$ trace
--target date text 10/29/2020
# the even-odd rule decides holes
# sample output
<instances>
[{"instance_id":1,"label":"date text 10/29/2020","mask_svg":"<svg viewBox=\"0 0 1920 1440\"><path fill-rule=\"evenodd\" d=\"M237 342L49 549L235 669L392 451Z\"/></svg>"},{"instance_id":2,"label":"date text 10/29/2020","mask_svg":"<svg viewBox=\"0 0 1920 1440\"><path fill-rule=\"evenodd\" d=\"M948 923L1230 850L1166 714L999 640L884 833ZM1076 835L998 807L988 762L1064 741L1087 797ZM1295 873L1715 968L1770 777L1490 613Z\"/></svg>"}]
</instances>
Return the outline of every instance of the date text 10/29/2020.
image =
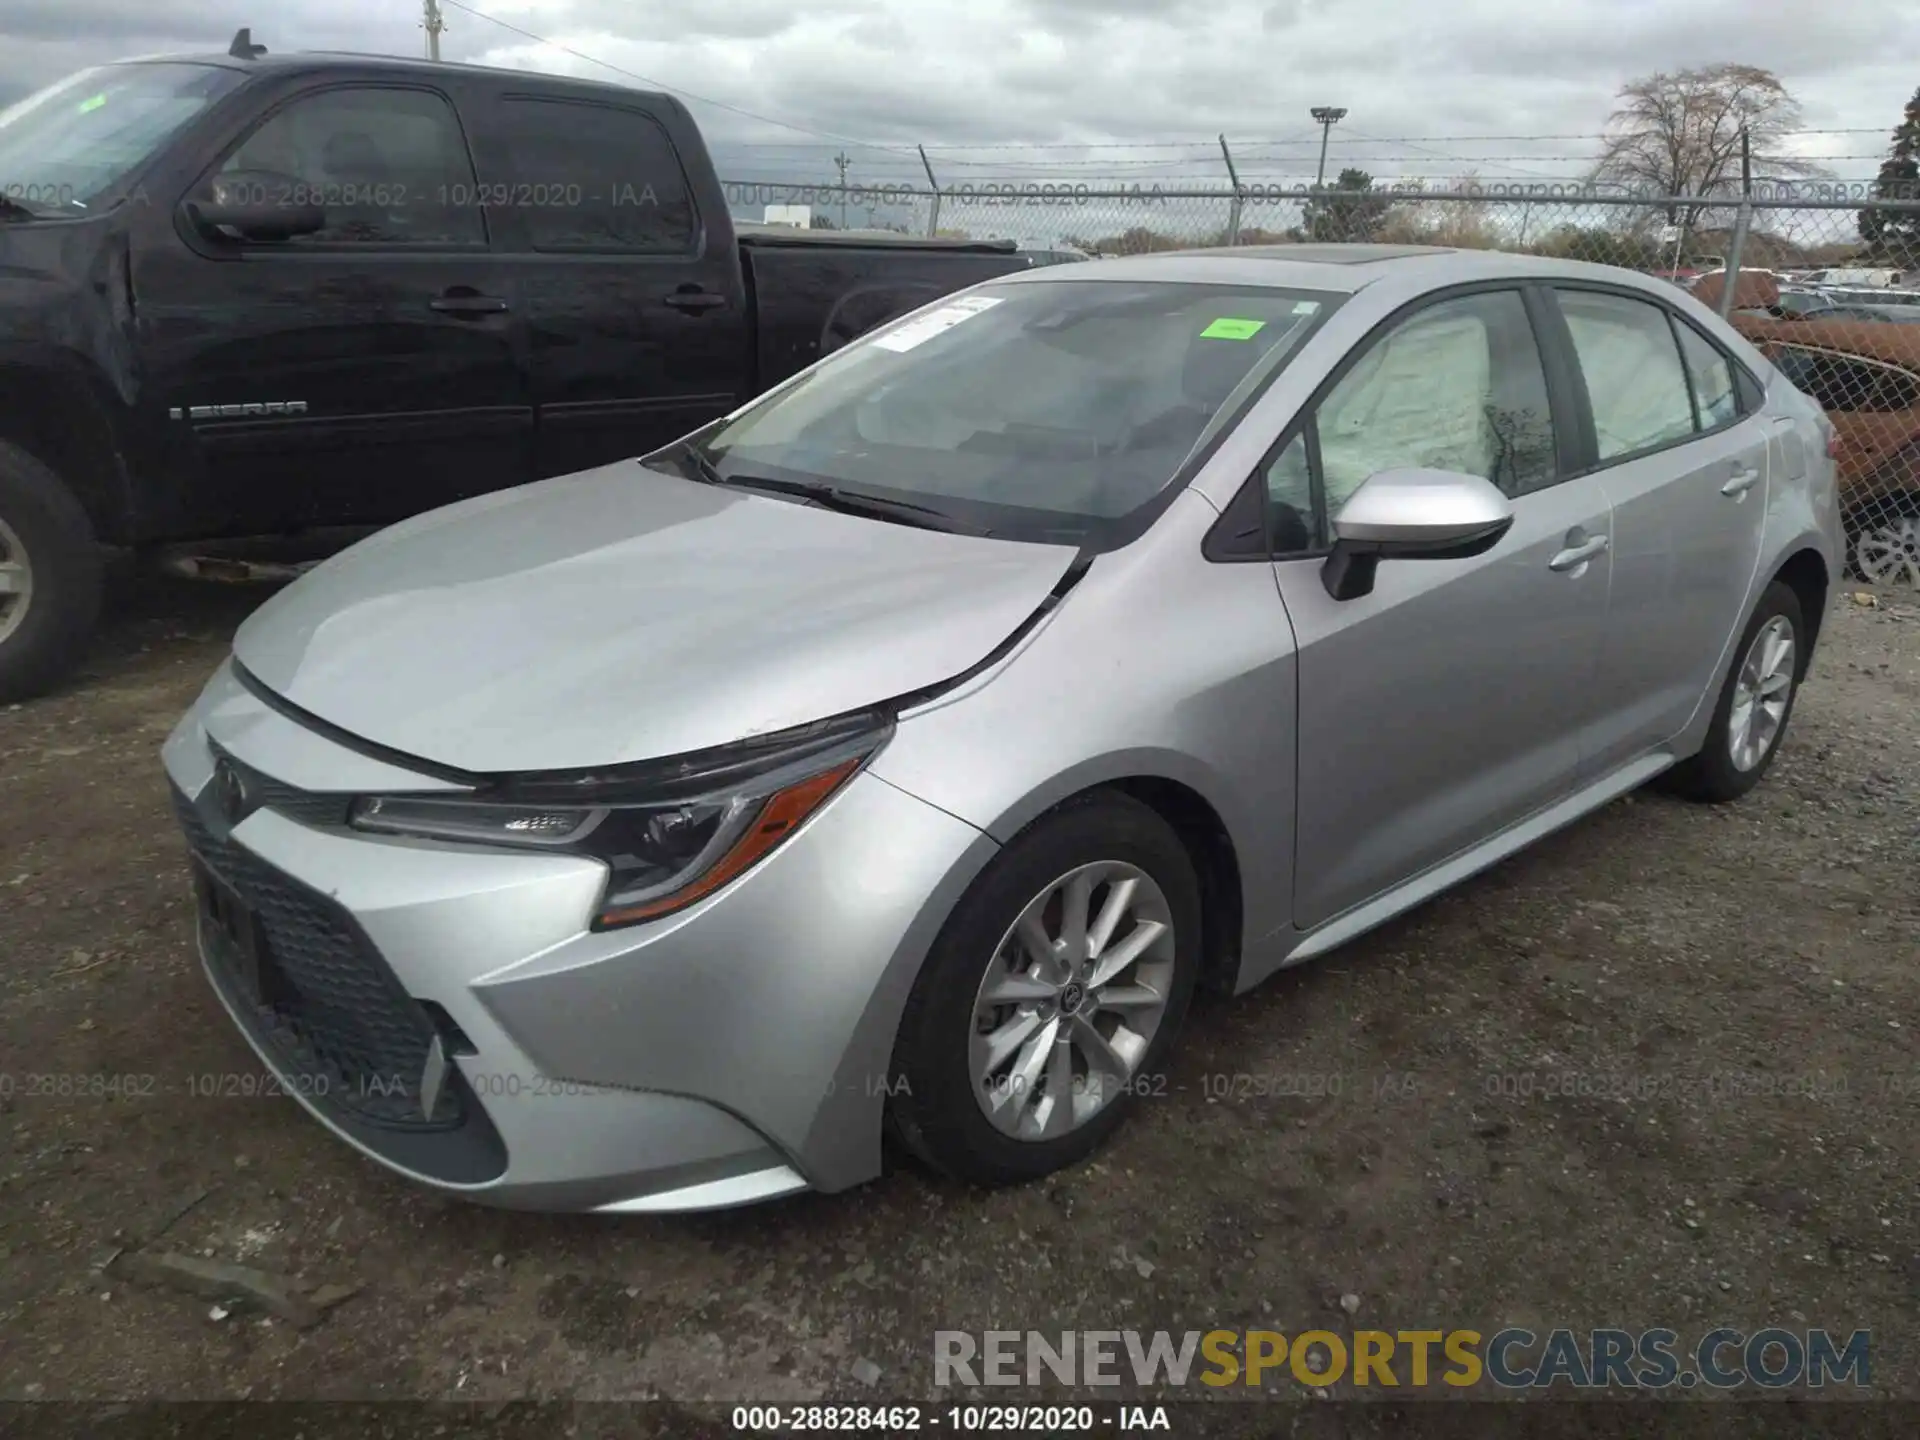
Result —
<instances>
[{"instance_id":1,"label":"date text 10/29/2020","mask_svg":"<svg viewBox=\"0 0 1920 1440\"><path fill-rule=\"evenodd\" d=\"M742 1432L798 1433L863 1431L894 1435L922 1431L957 1434L1026 1433L1053 1435L1082 1432L1168 1432L1173 1428L1165 1405L953 1405L939 1407L908 1403L887 1405L797 1405L735 1406L731 1414L731 1429Z\"/></svg>"}]
</instances>

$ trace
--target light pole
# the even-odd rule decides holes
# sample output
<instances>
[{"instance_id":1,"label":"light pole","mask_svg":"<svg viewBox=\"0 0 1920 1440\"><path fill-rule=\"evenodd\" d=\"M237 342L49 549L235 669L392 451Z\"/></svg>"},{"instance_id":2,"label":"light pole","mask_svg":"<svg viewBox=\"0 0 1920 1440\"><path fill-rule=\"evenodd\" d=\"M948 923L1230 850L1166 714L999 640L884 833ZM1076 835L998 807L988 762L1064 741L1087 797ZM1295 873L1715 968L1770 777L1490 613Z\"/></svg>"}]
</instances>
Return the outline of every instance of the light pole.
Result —
<instances>
[{"instance_id":1,"label":"light pole","mask_svg":"<svg viewBox=\"0 0 1920 1440\"><path fill-rule=\"evenodd\" d=\"M439 59L439 37L445 27L436 0L423 0L424 17L423 24L427 38L428 57L436 63Z\"/></svg>"},{"instance_id":2,"label":"light pole","mask_svg":"<svg viewBox=\"0 0 1920 1440\"><path fill-rule=\"evenodd\" d=\"M1310 108L1310 115L1322 128L1323 134L1315 185L1316 191L1324 186L1324 175L1331 127L1349 113L1345 107L1321 107Z\"/></svg>"},{"instance_id":3,"label":"light pole","mask_svg":"<svg viewBox=\"0 0 1920 1440\"><path fill-rule=\"evenodd\" d=\"M846 179L848 167L851 163L851 158L842 152L834 157L834 162L838 170L840 193L840 225L842 230L847 229L847 200Z\"/></svg>"}]
</instances>

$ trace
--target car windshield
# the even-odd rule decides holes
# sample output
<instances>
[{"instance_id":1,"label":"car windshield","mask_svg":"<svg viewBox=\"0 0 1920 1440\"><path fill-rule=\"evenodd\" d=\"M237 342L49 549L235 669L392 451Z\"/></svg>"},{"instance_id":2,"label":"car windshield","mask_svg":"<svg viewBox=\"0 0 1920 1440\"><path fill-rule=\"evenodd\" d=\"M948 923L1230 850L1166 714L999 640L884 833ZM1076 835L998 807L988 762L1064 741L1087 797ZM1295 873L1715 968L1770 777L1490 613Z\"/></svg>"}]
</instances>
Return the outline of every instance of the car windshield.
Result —
<instances>
[{"instance_id":1,"label":"car windshield","mask_svg":"<svg viewBox=\"0 0 1920 1440\"><path fill-rule=\"evenodd\" d=\"M705 454L723 479L750 484L756 476L902 501L1003 538L1086 543L1151 502L1227 426L1343 296L1261 287L1062 278L983 285L870 334L702 437Z\"/></svg>"},{"instance_id":2,"label":"car windshield","mask_svg":"<svg viewBox=\"0 0 1920 1440\"><path fill-rule=\"evenodd\" d=\"M84 70L0 112L0 193L10 204L0 208L37 216L82 215L155 152L180 126L239 83L241 76L228 68L194 63L144 62L111 65Z\"/></svg>"}]
</instances>

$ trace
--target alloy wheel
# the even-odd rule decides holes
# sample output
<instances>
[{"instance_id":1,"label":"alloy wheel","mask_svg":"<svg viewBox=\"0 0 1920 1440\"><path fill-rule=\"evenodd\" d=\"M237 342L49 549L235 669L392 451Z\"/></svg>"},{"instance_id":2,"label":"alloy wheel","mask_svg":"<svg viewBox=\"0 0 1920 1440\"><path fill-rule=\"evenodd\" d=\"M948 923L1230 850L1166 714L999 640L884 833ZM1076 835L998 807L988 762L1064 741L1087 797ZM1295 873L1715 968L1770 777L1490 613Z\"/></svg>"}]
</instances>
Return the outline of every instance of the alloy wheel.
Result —
<instances>
[{"instance_id":1,"label":"alloy wheel","mask_svg":"<svg viewBox=\"0 0 1920 1440\"><path fill-rule=\"evenodd\" d=\"M17 533L0 516L0 643L4 643L23 622L32 599L33 574L29 556Z\"/></svg>"},{"instance_id":2,"label":"alloy wheel","mask_svg":"<svg viewBox=\"0 0 1920 1440\"><path fill-rule=\"evenodd\" d=\"M1729 752L1736 770L1753 771L1770 753L1782 729L1795 677L1796 651L1793 625L1785 616L1775 615L1758 631L1741 662L1727 725Z\"/></svg>"},{"instance_id":3,"label":"alloy wheel","mask_svg":"<svg viewBox=\"0 0 1920 1440\"><path fill-rule=\"evenodd\" d=\"M1170 907L1161 887L1142 869L1122 861L1086 864L1059 878L1031 900L999 942L975 997L970 1054L975 1097L994 1128L1018 1140L1043 1141L1066 1135L1088 1122L1129 1087L1165 1015L1175 973L1176 939Z\"/></svg>"},{"instance_id":4,"label":"alloy wheel","mask_svg":"<svg viewBox=\"0 0 1920 1440\"><path fill-rule=\"evenodd\" d=\"M1907 515L1894 518L1885 523L1858 531L1854 540L1853 558L1856 569L1863 579L1875 584L1903 586L1920 590L1920 515Z\"/></svg>"}]
</instances>

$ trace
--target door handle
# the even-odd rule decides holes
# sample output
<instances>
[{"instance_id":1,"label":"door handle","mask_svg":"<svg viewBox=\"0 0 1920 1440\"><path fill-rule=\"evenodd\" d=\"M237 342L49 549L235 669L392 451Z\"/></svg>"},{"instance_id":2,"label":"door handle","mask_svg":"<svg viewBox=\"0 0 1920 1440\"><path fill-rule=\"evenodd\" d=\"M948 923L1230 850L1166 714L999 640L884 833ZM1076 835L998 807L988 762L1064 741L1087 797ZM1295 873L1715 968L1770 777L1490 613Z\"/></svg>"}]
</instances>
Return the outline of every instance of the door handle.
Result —
<instances>
[{"instance_id":1,"label":"door handle","mask_svg":"<svg viewBox=\"0 0 1920 1440\"><path fill-rule=\"evenodd\" d=\"M1735 470L1732 475L1720 488L1720 493L1726 496L1737 498L1741 497L1761 479L1761 471L1756 467L1743 467Z\"/></svg>"},{"instance_id":2,"label":"door handle","mask_svg":"<svg viewBox=\"0 0 1920 1440\"><path fill-rule=\"evenodd\" d=\"M462 316L504 313L510 308L505 298L473 294L455 294L439 297L429 301L429 307L438 312Z\"/></svg>"},{"instance_id":3,"label":"door handle","mask_svg":"<svg viewBox=\"0 0 1920 1440\"><path fill-rule=\"evenodd\" d=\"M1591 559L1607 550L1609 546L1609 537L1598 534L1579 544L1560 550L1549 560L1549 568L1557 572L1564 572L1576 569Z\"/></svg>"},{"instance_id":4,"label":"door handle","mask_svg":"<svg viewBox=\"0 0 1920 1440\"><path fill-rule=\"evenodd\" d=\"M663 303L673 308L689 312L698 313L728 304L727 298L720 294L703 291L676 291L664 297Z\"/></svg>"}]
</instances>

